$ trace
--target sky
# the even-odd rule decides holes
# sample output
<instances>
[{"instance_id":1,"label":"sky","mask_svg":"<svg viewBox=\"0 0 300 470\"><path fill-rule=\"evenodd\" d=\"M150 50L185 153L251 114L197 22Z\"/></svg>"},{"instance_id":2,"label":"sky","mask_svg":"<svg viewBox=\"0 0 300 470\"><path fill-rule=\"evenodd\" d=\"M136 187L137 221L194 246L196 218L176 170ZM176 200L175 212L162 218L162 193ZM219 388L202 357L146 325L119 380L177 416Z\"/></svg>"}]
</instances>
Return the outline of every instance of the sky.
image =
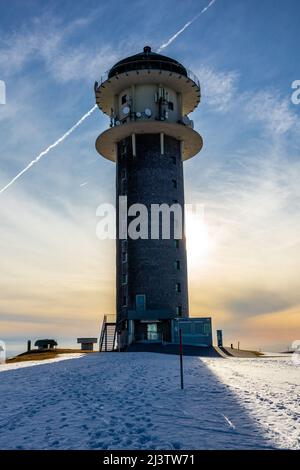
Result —
<instances>
[{"instance_id":1,"label":"sky","mask_svg":"<svg viewBox=\"0 0 300 470\"><path fill-rule=\"evenodd\" d=\"M200 78L203 101L191 116L204 141L203 151L184 164L186 203L202 204L204 218L197 231L189 229L187 234L190 310L192 316L212 316L214 329L223 329L225 344L240 342L241 347L268 350L283 350L300 337L300 160L300 106L292 103L292 81L300 79L298 42L300 7L298 0L216 0L214 4L164 49L163 53L180 61ZM28 338L55 337L62 346L75 346L77 336L98 336L103 314L115 312L115 246L112 240L99 240L96 236L96 209L100 203L114 203L115 165L100 157L95 150L95 138L109 126L109 119L96 110L75 132L42 159L0 196L0 338L6 342L9 353L22 352ZM93 83L119 59L138 52L147 44L156 50L195 17L208 4L208 0L162 1L47 1L0 0L0 79L6 83L6 105L0 104L0 189L4 186L35 157L72 127L95 103Z\"/></svg>"}]
</instances>

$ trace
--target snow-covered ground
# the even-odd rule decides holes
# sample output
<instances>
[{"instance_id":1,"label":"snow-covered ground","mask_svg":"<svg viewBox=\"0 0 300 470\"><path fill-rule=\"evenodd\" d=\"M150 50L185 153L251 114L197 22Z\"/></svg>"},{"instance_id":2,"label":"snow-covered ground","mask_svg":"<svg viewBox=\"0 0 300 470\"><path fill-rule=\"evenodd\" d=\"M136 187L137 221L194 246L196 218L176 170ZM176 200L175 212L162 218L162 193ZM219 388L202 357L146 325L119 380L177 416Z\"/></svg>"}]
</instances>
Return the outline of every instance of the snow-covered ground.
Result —
<instances>
[{"instance_id":1,"label":"snow-covered ground","mask_svg":"<svg viewBox=\"0 0 300 470\"><path fill-rule=\"evenodd\" d=\"M291 354L282 356L254 359L244 359L234 358L222 362L218 360L202 359L223 383L230 387L243 407L251 414L258 426L263 428L265 434L271 438L277 448L300 449L300 366L293 363Z\"/></svg>"},{"instance_id":2,"label":"snow-covered ground","mask_svg":"<svg viewBox=\"0 0 300 470\"><path fill-rule=\"evenodd\" d=\"M181 391L179 384L178 356L149 353L102 353L51 363L42 362L39 366L5 370L0 373L0 449L231 449L300 448L299 391L300 367L293 364L290 358L230 359L203 359L192 357L184 357L185 389Z\"/></svg>"},{"instance_id":3,"label":"snow-covered ground","mask_svg":"<svg viewBox=\"0 0 300 470\"><path fill-rule=\"evenodd\" d=\"M71 354L68 353L64 354L60 354L56 357L51 359L47 359L32 361L17 362L4 364L0 364L0 372L4 372L10 370L29 367L36 366L43 364L46 364L55 362L59 362L63 360L73 359L78 358L83 356L83 354L81 353L73 353Z\"/></svg>"}]
</instances>

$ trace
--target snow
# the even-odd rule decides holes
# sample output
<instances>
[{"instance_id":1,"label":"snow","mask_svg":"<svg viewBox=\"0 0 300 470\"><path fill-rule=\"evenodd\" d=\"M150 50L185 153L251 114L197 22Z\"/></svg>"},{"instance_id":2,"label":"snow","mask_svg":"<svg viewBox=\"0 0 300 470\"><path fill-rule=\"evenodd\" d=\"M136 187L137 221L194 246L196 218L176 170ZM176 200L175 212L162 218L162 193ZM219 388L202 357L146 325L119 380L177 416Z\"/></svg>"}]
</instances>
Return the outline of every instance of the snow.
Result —
<instances>
[{"instance_id":1,"label":"snow","mask_svg":"<svg viewBox=\"0 0 300 470\"><path fill-rule=\"evenodd\" d=\"M263 356L276 357L289 357L289 358L291 357L291 353L273 352L262 352Z\"/></svg>"},{"instance_id":2,"label":"snow","mask_svg":"<svg viewBox=\"0 0 300 470\"><path fill-rule=\"evenodd\" d=\"M208 359L202 359L223 383L230 387L237 399L253 418L259 427L264 428L264 434L270 437L277 448L300 449L300 367L293 362L291 354L278 357L273 357L254 359L246 359L234 358L222 362L218 360Z\"/></svg>"},{"instance_id":3,"label":"snow","mask_svg":"<svg viewBox=\"0 0 300 470\"><path fill-rule=\"evenodd\" d=\"M41 365L42 363L44 364L62 361L63 360L74 359L83 356L83 354L81 353L67 353L65 354L60 354L56 357L51 359L48 359L32 361L17 362L4 364L0 364L0 372L5 372L5 371L17 369L29 367Z\"/></svg>"},{"instance_id":4,"label":"snow","mask_svg":"<svg viewBox=\"0 0 300 470\"><path fill-rule=\"evenodd\" d=\"M0 449L241 449L300 448L299 403L299 367L295 366L289 358L235 359L184 357L185 389L180 389L178 356L138 352L132 353L98 353L62 361L53 360L30 366L3 370L1 365L0 384L1 408L0 413Z\"/></svg>"}]
</instances>

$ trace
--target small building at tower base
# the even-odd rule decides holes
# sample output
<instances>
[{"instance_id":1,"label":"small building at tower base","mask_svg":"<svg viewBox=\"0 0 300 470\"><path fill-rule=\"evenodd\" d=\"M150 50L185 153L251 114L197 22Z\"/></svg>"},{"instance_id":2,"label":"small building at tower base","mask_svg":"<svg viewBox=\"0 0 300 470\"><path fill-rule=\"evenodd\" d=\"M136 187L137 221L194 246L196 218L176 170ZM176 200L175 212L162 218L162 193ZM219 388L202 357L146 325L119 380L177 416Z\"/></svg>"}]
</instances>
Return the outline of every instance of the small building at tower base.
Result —
<instances>
[{"instance_id":1,"label":"small building at tower base","mask_svg":"<svg viewBox=\"0 0 300 470\"><path fill-rule=\"evenodd\" d=\"M209 347L213 346L212 331L212 322L211 317L189 317L181 318L179 317L171 319L166 315L165 319L161 313L160 319L151 319L151 316L147 317L147 310L144 317L136 318L136 311L129 313L128 325L127 329L128 333L128 337L120 338L123 345L130 345L134 343L164 343L179 344L179 336L181 331L183 344L192 346Z\"/></svg>"}]
</instances>

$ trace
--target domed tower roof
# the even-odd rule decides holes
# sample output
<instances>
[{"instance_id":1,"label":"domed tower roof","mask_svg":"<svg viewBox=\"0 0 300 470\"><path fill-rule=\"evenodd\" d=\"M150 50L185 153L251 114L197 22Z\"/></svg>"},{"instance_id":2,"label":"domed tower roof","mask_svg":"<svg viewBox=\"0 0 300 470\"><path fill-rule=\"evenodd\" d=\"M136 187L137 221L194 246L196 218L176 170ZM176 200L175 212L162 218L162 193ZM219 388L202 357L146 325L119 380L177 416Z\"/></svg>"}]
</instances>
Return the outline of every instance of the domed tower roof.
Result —
<instances>
[{"instance_id":1,"label":"domed tower roof","mask_svg":"<svg viewBox=\"0 0 300 470\"><path fill-rule=\"evenodd\" d=\"M177 73L187 77L187 71L185 67L177 61L169 57L153 52L152 51L150 46L145 46L142 52L126 58L118 62L110 69L108 74L108 78L111 78L119 74L135 70L148 69L157 69L164 70Z\"/></svg>"}]
</instances>

